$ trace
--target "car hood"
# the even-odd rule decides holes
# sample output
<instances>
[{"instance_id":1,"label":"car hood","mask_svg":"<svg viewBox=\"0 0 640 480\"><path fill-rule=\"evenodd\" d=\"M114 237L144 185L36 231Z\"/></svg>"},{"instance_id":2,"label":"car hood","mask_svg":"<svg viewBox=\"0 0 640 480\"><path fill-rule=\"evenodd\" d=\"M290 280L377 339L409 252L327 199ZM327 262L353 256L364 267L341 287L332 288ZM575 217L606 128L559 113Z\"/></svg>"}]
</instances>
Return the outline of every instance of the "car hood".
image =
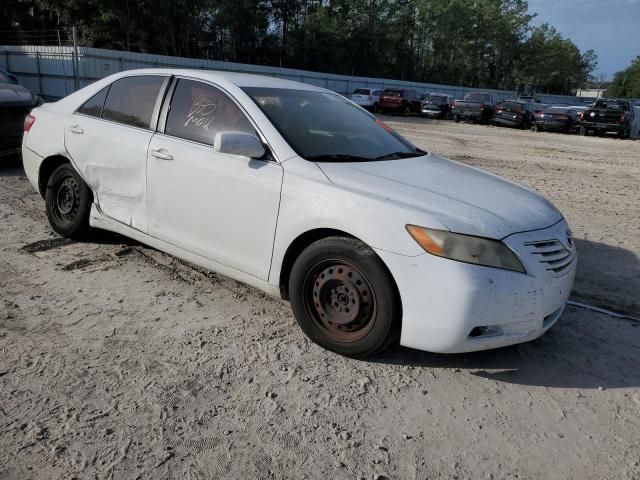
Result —
<instances>
[{"instance_id":1,"label":"car hood","mask_svg":"<svg viewBox=\"0 0 640 480\"><path fill-rule=\"evenodd\" d=\"M34 106L37 102L37 98L27 89L20 85L6 84L0 84L0 106L6 107L9 106L15 107L22 106Z\"/></svg>"},{"instance_id":2,"label":"car hood","mask_svg":"<svg viewBox=\"0 0 640 480\"><path fill-rule=\"evenodd\" d=\"M452 160L430 154L421 157L384 161L338 163L321 162L317 165L333 183L346 189L380 197L390 201L397 202L433 215L450 230L454 232L497 239L519 232L545 228L563 219L561 213L546 199L529 189L497 176Z\"/></svg>"}]
</instances>

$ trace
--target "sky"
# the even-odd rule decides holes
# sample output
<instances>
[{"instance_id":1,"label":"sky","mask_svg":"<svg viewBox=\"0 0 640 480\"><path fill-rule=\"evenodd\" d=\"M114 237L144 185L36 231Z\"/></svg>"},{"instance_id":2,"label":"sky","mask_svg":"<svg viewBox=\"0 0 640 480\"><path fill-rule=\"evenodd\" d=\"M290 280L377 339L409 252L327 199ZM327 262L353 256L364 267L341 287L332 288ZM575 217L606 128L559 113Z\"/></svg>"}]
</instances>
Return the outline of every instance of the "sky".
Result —
<instances>
[{"instance_id":1,"label":"sky","mask_svg":"<svg viewBox=\"0 0 640 480\"><path fill-rule=\"evenodd\" d=\"M640 0L528 0L530 14L534 12L539 15L532 21L532 25L538 25L546 22L555 27L563 37L571 39L582 52L592 48L598 54L598 66L594 74L603 73L607 79L611 79L614 73L627 67L633 59L640 54Z\"/></svg>"}]
</instances>

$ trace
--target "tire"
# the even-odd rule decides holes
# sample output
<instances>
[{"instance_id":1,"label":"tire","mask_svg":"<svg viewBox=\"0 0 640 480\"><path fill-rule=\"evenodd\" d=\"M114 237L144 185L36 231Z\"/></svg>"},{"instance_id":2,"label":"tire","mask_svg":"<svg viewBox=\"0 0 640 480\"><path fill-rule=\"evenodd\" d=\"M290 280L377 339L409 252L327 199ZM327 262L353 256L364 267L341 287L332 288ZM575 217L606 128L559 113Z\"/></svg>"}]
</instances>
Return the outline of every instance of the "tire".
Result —
<instances>
[{"instance_id":1,"label":"tire","mask_svg":"<svg viewBox=\"0 0 640 480\"><path fill-rule=\"evenodd\" d=\"M454 121L455 123L459 123L460 121L460 116L458 115L454 115Z\"/></svg>"},{"instance_id":2,"label":"tire","mask_svg":"<svg viewBox=\"0 0 640 480\"><path fill-rule=\"evenodd\" d=\"M45 195L46 213L50 224L54 231L64 237L79 240L87 237L91 230L89 223L90 210L93 199L92 192L75 170L71 164L67 163L60 166L53 172L47 183Z\"/></svg>"},{"instance_id":3,"label":"tire","mask_svg":"<svg viewBox=\"0 0 640 480\"><path fill-rule=\"evenodd\" d=\"M543 130L543 128L535 124L534 124L532 128L533 131L536 132L542 132Z\"/></svg>"},{"instance_id":4,"label":"tire","mask_svg":"<svg viewBox=\"0 0 640 480\"><path fill-rule=\"evenodd\" d=\"M579 129L579 135L581 136L585 136L587 135L587 131L585 127L584 126L580 126Z\"/></svg>"},{"instance_id":5,"label":"tire","mask_svg":"<svg viewBox=\"0 0 640 480\"><path fill-rule=\"evenodd\" d=\"M373 106L372 107L372 113L379 113L379 107L377 102L374 102Z\"/></svg>"},{"instance_id":6,"label":"tire","mask_svg":"<svg viewBox=\"0 0 640 480\"><path fill-rule=\"evenodd\" d=\"M290 301L294 315L303 332L314 342L322 347L342 355L361 358L373 355L381 351L398 338L401 316L401 309L398 295L391 275L372 249L357 239L341 237L329 237L317 241L305 249L296 260L292 269L289 282Z\"/></svg>"},{"instance_id":7,"label":"tire","mask_svg":"<svg viewBox=\"0 0 640 480\"><path fill-rule=\"evenodd\" d=\"M408 106L403 107L402 114L402 116L406 117L410 116L411 112L411 110L410 106L406 105Z\"/></svg>"},{"instance_id":8,"label":"tire","mask_svg":"<svg viewBox=\"0 0 640 480\"><path fill-rule=\"evenodd\" d=\"M622 140L626 139L630 136L630 132L626 129L624 130L618 134L618 138L622 139Z\"/></svg>"}]
</instances>

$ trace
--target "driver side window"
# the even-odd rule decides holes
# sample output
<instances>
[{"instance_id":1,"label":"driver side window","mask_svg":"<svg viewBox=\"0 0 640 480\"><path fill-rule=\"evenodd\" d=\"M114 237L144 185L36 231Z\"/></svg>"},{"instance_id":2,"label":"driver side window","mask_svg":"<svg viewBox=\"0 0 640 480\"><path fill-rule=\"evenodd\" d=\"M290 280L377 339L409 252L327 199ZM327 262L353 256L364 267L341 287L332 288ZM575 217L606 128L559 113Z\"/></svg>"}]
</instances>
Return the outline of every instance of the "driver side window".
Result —
<instances>
[{"instance_id":1,"label":"driver side window","mask_svg":"<svg viewBox=\"0 0 640 480\"><path fill-rule=\"evenodd\" d=\"M256 134L255 130L245 115L233 101L223 92L219 89L211 85L191 80L179 79L173 94L166 121L165 134L213 146L215 136L218 132L233 131Z\"/></svg>"}]
</instances>

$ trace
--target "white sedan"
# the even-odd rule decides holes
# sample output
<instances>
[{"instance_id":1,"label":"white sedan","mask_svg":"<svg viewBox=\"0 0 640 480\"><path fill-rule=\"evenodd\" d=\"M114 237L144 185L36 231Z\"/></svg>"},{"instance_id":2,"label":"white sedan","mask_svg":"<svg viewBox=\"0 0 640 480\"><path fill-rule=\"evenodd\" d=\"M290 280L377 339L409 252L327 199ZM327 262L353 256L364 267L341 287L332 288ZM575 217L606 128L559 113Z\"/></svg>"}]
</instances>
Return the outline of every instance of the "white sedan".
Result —
<instances>
[{"instance_id":1,"label":"white sedan","mask_svg":"<svg viewBox=\"0 0 640 480\"><path fill-rule=\"evenodd\" d=\"M314 342L343 355L364 356L374 354L398 339L401 345L436 352L464 352L498 347L536 339L560 318L574 281L577 256L570 231L561 213L537 193L494 175L423 151L354 103L330 91L300 83L253 75L189 70L152 69L123 72L98 81L57 102L36 108L25 122L22 156L29 180L45 199L47 216L54 230L65 237L82 238L92 227L113 231L290 301L297 323Z\"/></svg>"}]
</instances>

